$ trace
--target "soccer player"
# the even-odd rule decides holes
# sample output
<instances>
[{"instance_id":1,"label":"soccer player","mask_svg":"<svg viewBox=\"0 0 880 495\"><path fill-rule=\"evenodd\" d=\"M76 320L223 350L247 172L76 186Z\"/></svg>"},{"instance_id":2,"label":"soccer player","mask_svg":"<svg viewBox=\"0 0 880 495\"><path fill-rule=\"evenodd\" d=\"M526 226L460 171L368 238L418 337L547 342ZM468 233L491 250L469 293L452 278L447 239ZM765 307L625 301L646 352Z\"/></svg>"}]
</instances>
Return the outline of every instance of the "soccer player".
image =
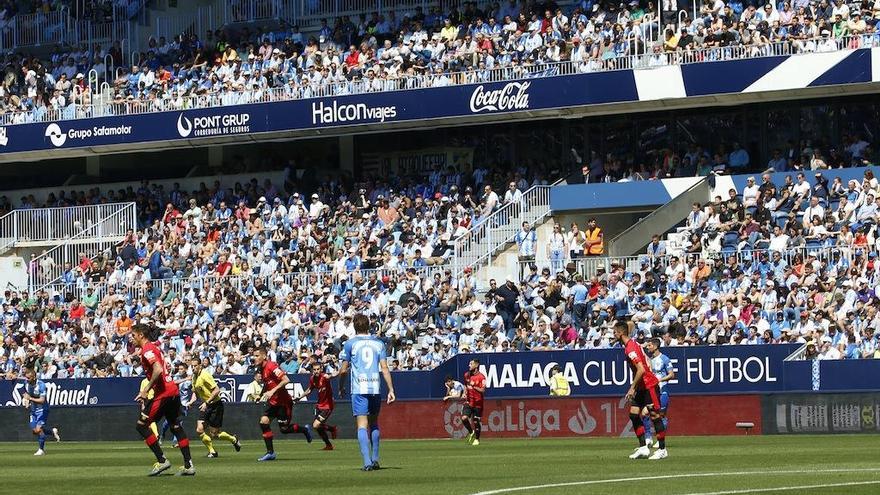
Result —
<instances>
[{"instance_id":1,"label":"soccer player","mask_svg":"<svg viewBox=\"0 0 880 495\"><path fill-rule=\"evenodd\" d=\"M465 386L460 382L454 379L450 374L445 377L446 394L443 399L444 402L452 400L455 401L463 401L465 397Z\"/></svg>"},{"instance_id":2,"label":"soccer player","mask_svg":"<svg viewBox=\"0 0 880 495\"><path fill-rule=\"evenodd\" d=\"M334 425L328 425L327 422L333 411L334 407L334 403L332 385L330 381L333 377L323 372L322 365L320 362L312 362L312 372L307 389L301 395L294 399L295 403L310 395L312 391L316 390L318 394L318 400L315 409L315 414L312 426L324 442L326 446L321 450L335 450L328 436L328 431L334 440L337 436L337 427Z\"/></svg>"},{"instance_id":3,"label":"soccer player","mask_svg":"<svg viewBox=\"0 0 880 495\"><path fill-rule=\"evenodd\" d=\"M154 395L153 391L149 389L150 380L148 378L144 378L141 382L139 388L139 392L144 393L146 398L149 400L153 399ZM153 435L157 436L160 446L162 441L159 435L159 431L157 426L154 422L149 424L149 427Z\"/></svg>"},{"instance_id":4,"label":"soccer player","mask_svg":"<svg viewBox=\"0 0 880 495\"><path fill-rule=\"evenodd\" d=\"M241 445L237 437L221 430L224 412L224 404L220 394L220 388L209 372L202 365L202 360L195 356L191 361L193 373L192 390L192 397L185 407L193 406L197 398L203 402L199 408L200 413L196 428L197 433L208 450L207 458L216 458L220 456L213 447L213 439L217 438L231 443L236 452L241 451Z\"/></svg>"},{"instance_id":5,"label":"soccer player","mask_svg":"<svg viewBox=\"0 0 880 495\"><path fill-rule=\"evenodd\" d=\"M666 390L666 386L669 381L673 380L676 376L670 359L660 351L660 339L656 338L652 338L647 342L645 347L648 355L651 357L650 362L652 371L658 379L660 390L660 410L657 411L663 422L665 430L668 430L668 423L667 412L669 401L669 396ZM642 419L646 434L646 444L651 445L650 434L651 422L649 413L646 409L642 409ZM659 440L654 445L655 449L659 447Z\"/></svg>"},{"instance_id":6,"label":"soccer player","mask_svg":"<svg viewBox=\"0 0 880 495\"><path fill-rule=\"evenodd\" d=\"M185 363L178 363L176 372L173 377L175 382L178 386L182 406L180 412L181 420L188 415L188 410L189 406L193 401L192 381L187 374L187 367ZM160 444L164 441L166 433L172 425L165 419L163 423L159 436ZM178 448L178 443L176 437L173 448Z\"/></svg>"},{"instance_id":7,"label":"soccer player","mask_svg":"<svg viewBox=\"0 0 880 495\"><path fill-rule=\"evenodd\" d=\"M45 382L37 379L36 371L32 368L27 368L25 372L26 383L23 403L29 408L29 424L33 434L37 437L38 443L38 450L32 455L37 456L41 456L45 455L45 448L46 430L51 431L56 442L60 441L60 437L58 433L58 429L47 426L50 407L47 395L47 388Z\"/></svg>"},{"instance_id":8,"label":"soccer player","mask_svg":"<svg viewBox=\"0 0 880 495\"><path fill-rule=\"evenodd\" d=\"M353 414L356 418L358 440L363 460L363 471L380 470L379 457L380 431L377 422L381 406L380 382L379 377L381 375L388 389L387 402L390 406L396 399L391 374L387 364L385 344L376 337L369 335L370 322L367 316L359 313L352 318L356 336L346 342L340 354L341 366L339 373L340 379L340 394L342 393L344 376L350 372L350 389Z\"/></svg>"},{"instance_id":9,"label":"soccer player","mask_svg":"<svg viewBox=\"0 0 880 495\"><path fill-rule=\"evenodd\" d=\"M276 459L273 443L273 434L271 428L271 420L276 418L281 433L285 434L296 433L303 433L308 443L313 442L309 425L302 426L296 423L290 423L292 417L293 399L285 388L290 381L286 373L275 362L268 360L266 348L258 348L254 354L254 362L261 375L263 386L261 401L268 403L260 420L260 426L267 451L258 461L272 461Z\"/></svg>"},{"instance_id":10,"label":"soccer player","mask_svg":"<svg viewBox=\"0 0 880 495\"><path fill-rule=\"evenodd\" d=\"M659 398L660 394L658 381L652 370L645 354L638 342L630 338L629 325L623 321L617 321L614 325L614 338L623 346L627 361L633 372L632 383L625 397L627 402L631 404L630 411L630 418L639 443L639 448L630 455L630 459L648 458L655 460L667 457L665 445L665 429L658 412L661 408ZM652 456L649 448L646 444L645 429L642 423L640 414L643 408L648 408L655 430L659 448Z\"/></svg>"},{"instance_id":11,"label":"soccer player","mask_svg":"<svg viewBox=\"0 0 880 495\"><path fill-rule=\"evenodd\" d=\"M483 407L483 401L486 388L486 377L479 370L480 362L476 359L472 359L469 363L469 371L464 376L467 395L467 402L462 410L461 420L468 433L466 440L469 444L476 446L480 445L481 427L481 419Z\"/></svg>"},{"instance_id":12,"label":"soccer player","mask_svg":"<svg viewBox=\"0 0 880 495\"><path fill-rule=\"evenodd\" d=\"M155 434L150 428L150 424L163 417L172 425L171 430L177 441L185 463L177 474L183 476L194 476L196 472L192 460L187 435L178 419L181 408L181 404L178 386L167 372L165 362L159 347L153 341L157 336L157 329L141 323L132 326L132 341L140 350L141 363L148 381L146 389L139 392L134 399L141 404L141 412L136 428L157 459L149 476L156 476L170 468L171 464L166 458ZM152 390L153 398L147 397Z\"/></svg>"}]
</instances>

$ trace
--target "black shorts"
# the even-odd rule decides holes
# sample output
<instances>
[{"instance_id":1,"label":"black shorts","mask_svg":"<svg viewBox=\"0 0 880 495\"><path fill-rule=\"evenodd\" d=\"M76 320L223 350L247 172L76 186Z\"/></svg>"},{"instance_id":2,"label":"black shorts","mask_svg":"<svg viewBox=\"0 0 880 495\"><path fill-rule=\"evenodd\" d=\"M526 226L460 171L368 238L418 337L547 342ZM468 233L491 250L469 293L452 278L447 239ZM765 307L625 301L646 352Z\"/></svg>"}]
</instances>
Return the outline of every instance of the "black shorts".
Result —
<instances>
[{"instance_id":1,"label":"black shorts","mask_svg":"<svg viewBox=\"0 0 880 495\"><path fill-rule=\"evenodd\" d=\"M482 414L482 407L473 406L465 404L462 409L462 416L481 418Z\"/></svg>"},{"instance_id":2,"label":"black shorts","mask_svg":"<svg viewBox=\"0 0 880 495\"><path fill-rule=\"evenodd\" d=\"M661 411L660 390L659 385L654 386L646 389L637 390L633 400L633 405L638 407L640 409L645 408L656 411Z\"/></svg>"},{"instance_id":3,"label":"black shorts","mask_svg":"<svg viewBox=\"0 0 880 495\"><path fill-rule=\"evenodd\" d=\"M332 414L333 409L315 408L314 415L314 419L322 423L326 422Z\"/></svg>"},{"instance_id":4,"label":"black shorts","mask_svg":"<svg viewBox=\"0 0 880 495\"><path fill-rule=\"evenodd\" d=\"M206 404L206 407L204 411L200 413L199 421L202 421L206 425L213 428L218 428L222 427L224 412L224 404L222 400L218 400L214 402Z\"/></svg>"},{"instance_id":5,"label":"black shorts","mask_svg":"<svg viewBox=\"0 0 880 495\"><path fill-rule=\"evenodd\" d=\"M150 399L143 401L141 408L141 420L147 424L157 422L160 418L165 418L169 424L173 425L177 424L182 408L180 397L178 394L173 396L156 399Z\"/></svg>"},{"instance_id":6,"label":"black shorts","mask_svg":"<svg viewBox=\"0 0 880 495\"><path fill-rule=\"evenodd\" d=\"M289 421L292 417L292 409L293 405L291 401L290 403L274 404L276 405L267 404L263 414L271 419L276 419L280 422Z\"/></svg>"}]
</instances>

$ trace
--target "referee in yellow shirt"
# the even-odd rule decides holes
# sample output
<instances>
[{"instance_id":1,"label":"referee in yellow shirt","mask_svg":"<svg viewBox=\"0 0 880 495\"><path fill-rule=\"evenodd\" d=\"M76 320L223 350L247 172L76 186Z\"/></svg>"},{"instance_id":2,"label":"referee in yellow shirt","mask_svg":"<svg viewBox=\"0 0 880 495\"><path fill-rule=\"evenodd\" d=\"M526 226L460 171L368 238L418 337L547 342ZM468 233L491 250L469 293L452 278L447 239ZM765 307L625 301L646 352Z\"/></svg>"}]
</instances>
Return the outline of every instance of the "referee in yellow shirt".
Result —
<instances>
[{"instance_id":1,"label":"referee in yellow shirt","mask_svg":"<svg viewBox=\"0 0 880 495\"><path fill-rule=\"evenodd\" d=\"M236 452L241 451L241 445L237 437L221 430L224 411L224 404L220 395L220 390L216 382L208 371L203 367L200 358L192 358L191 363L193 370L193 398L188 406L192 405L197 398L203 402L199 408L200 414L197 424L196 432L208 449L208 458L215 458L220 456L213 447L213 438L231 442Z\"/></svg>"},{"instance_id":2,"label":"referee in yellow shirt","mask_svg":"<svg viewBox=\"0 0 880 495\"><path fill-rule=\"evenodd\" d=\"M570 395L570 386L567 380L564 376L559 365L555 365L552 369L552 374L550 382L550 396L566 396Z\"/></svg>"}]
</instances>

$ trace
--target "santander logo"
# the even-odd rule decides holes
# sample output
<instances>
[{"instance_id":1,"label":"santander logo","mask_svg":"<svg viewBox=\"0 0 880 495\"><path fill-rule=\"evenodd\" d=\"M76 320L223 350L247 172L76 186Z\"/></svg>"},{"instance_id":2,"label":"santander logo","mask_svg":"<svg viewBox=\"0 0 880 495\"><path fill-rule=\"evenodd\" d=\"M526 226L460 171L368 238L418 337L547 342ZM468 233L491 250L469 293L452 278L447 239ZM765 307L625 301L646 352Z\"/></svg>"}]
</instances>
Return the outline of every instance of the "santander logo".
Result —
<instances>
[{"instance_id":1,"label":"santander logo","mask_svg":"<svg viewBox=\"0 0 880 495\"><path fill-rule=\"evenodd\" d=\"M486 91L483 85L478 86L474 91L470 99L470 108L471 112L476 113L484 111L507 111L529 109L529 96L527 92L532 82L512 82L507 84L502 88L496 90Z\"/></svg>"}]
</instances>

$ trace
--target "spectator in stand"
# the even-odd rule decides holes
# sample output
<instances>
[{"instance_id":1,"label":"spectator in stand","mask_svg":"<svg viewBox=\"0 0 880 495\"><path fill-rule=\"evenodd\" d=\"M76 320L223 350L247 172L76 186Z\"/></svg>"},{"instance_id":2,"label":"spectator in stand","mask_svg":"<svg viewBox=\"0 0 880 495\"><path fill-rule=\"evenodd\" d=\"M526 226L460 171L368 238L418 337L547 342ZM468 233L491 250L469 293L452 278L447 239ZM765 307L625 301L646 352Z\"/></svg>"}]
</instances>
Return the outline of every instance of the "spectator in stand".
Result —
<instances>
[{"instance_id":1,"label":"spectator in stand","mask_svg":"<svg viewBox=\"0 0 880 495\"><path fill-rule=\"evenodd\" d=\"M598 226L595 218L589 218L585 232L586 239L585 248L585 254L588 256L601 256L604 252L604 234L601 228Z\"/></svg>"}]
</instances>

